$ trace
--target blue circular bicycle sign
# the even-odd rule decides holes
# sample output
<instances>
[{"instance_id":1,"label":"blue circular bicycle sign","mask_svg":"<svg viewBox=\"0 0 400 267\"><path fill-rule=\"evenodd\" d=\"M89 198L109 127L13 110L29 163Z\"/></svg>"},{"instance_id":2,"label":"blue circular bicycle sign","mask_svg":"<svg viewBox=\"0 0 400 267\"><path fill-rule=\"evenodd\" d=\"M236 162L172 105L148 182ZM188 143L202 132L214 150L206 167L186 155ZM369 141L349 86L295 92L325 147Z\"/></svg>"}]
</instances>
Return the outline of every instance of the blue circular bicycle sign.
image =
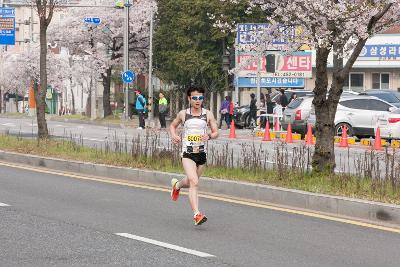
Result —
<instances>
[{"instance_id":1,"label":"blue circular bicycle sign","mask_svg":"<svg viewBox=\"0 0 400 267\"><path fill-rule=\"evenodd\" d=\"M135 79L135 73L133 71L129 70L122 73L122 78L123 82L128 83L130 83L134 81Z\"/></svg>"}]
</instances>

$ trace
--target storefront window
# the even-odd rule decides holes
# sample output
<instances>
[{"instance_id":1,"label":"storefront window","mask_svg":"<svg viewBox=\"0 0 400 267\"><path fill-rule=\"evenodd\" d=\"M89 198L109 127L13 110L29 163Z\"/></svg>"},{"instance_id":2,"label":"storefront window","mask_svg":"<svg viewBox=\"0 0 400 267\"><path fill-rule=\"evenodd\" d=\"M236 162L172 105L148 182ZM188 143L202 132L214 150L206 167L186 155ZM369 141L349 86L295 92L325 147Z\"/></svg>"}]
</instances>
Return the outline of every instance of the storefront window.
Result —
<instances>
[{"instance_id":1,"label":"storefront window","mask_svg":"<svg viewBox=\"0 0 400 267\"><path fill-rule=\"evenodd\" d=\"M359 92L364 90L364 74L362 73L350 73L346 80L345 81L343 89L346 90L355 91Z\"/></svg>"},{"instance_id":2,"label":"storefront window","mask_svg":"<svg viewBox=\"0 0 400 267\"><path fill-rule=\"evenodd\" d=\"M389 89L389 85L390 77L389 73L373 73L372 76L372 89Z\"/></svg>"}]
</instances>

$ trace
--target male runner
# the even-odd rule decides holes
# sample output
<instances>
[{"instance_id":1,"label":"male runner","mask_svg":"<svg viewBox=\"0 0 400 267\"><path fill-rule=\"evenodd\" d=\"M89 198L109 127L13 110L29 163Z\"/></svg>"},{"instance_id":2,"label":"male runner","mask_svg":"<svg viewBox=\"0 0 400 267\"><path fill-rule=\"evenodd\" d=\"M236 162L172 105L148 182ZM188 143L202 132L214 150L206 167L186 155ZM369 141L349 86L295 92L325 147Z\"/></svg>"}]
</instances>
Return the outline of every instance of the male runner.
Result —
<instances>
[{"instance_id":1,"label":"male runner","mask_svg":"<svg viewBox=\"0 0 400 267\"><path fill-rule=\"evenodd\" d=\"M190 87L187 91L187 95L190 105L188 109L180 111L177 116L170 125L170 129L172 140L176 144L182 141L182 162L186 177L180 181L174 178L171 182L172 187L171 198L175 201L178 199L181 188L189 188L189 199L191 207L194 213L194 221L195 225L199 225L205 222L207 219L205 215L199 211L198 202L198 189L199 179L204 169L204 165L207 161L205 143L210 139L214 139L218 137L218 129L216 121L212 113L208 110L201 107L204 100L204 89L200 88ZM176 130L181 122L184 127L184 135L182 139L177 135ZM209 125L211 129L211 133L206 133Z\"/></svg>"}]
</instances>

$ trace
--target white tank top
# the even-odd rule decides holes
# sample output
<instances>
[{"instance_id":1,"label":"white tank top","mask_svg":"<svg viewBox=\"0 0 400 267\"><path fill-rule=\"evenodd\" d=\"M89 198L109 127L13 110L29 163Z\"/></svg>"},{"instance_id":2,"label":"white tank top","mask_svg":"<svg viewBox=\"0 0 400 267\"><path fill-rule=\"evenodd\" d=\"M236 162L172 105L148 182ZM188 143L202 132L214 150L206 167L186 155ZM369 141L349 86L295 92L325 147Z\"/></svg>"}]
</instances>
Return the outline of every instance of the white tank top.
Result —
<instances>
[{"instance_id":1,"label":"white tank top","mask_svg":"<svg viewBox=\"0 0 400 267\"><path fill-rule=\"evenodd\" d=\"M192 153L206 152L205 147L205 142L201 140L201 136L207 134L207 115L206 110L202 108L201 115L199 116L195 116L191 114L191 110L190 108L186 110L185 116L185 120L183 125L184 127L184 132L182 150L183 152Z\"/></svg>"}]
</instances>

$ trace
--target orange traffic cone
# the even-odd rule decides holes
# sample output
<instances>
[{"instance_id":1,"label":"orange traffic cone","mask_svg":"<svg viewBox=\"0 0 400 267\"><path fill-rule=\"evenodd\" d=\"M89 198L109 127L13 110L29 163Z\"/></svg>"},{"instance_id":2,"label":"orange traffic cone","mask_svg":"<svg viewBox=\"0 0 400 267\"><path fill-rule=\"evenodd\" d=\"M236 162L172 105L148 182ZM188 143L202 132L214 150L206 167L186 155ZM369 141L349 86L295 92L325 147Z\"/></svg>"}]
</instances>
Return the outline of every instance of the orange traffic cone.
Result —
<instances>
[{"instance_id":1,"label":"orange traffic cone","mask_svg":"<svg viewBox=\"0 0 400 267\"><path fill-rule=\"evenodd\" d=\"M342 126L342 135L340 139L339 147L349 147L348 142L347 132L347 128L346 126Z\"/></svg>"},{"instance_id":2,"label":"orange traffic cone","mask_svg":"<svg viewBox=\"0 0 400 267\"><path fill-rule=\"evenodd\" d=\"M234 139L236 138L235 127L234 121L232 120L230 127L230 131L229 138Z\"/></svg>"},{"instance_id":3,"label":"orange traffic cone","mask_svg":"<svg viewBox=\"0 0 400 267\"><path fill-rule=\"evenodd\" d=\"M380 133L380 129L378 126L376 132L375 140L373 148L375 150L382 150L381 138Z\"/></svg>"},{"instance_id":4,"label":"orange traffic cone","mask_svg":"<svg viewBox=\"0 0 400 267\"><path fill-rule=\"evenodd\" d=\"M306 145L312 145L314 144L313 139L312 133L312 129L310 124L308 124L308 128L306 136Z\"/></svg>"},{"instance_id":5,"label":"orange traffic cone","mask_svg":"<svg viewBox=\"0 0 400 267\"><path fill-rule=\"evenodd\" d=\"M279 119L277 116L275 120L274 130L276 131L280 131Z\"/></svg>"},{"instance_id":6,"label":"orange traffic cone","mask_svg":"<svg viewBox=\"0 0 400 267\"><path fill-rule=\"evenodd\" d=\"M263 140L261 141L272 141L270 134L269 121L268 119L266 122L266 124L265 131Z\"/></svg>"},{"instance_id":7,"label":"orange traffic cone","mask_svg":"<svg viewBox=\"0 0 400 267\"><path fill-rule=\"evenodd\" d=\"M292 131L292 127L290 123L288 125L287 131L286 138L285 142L288 143L293 143Z\"/></svg>"}]
</instances>

